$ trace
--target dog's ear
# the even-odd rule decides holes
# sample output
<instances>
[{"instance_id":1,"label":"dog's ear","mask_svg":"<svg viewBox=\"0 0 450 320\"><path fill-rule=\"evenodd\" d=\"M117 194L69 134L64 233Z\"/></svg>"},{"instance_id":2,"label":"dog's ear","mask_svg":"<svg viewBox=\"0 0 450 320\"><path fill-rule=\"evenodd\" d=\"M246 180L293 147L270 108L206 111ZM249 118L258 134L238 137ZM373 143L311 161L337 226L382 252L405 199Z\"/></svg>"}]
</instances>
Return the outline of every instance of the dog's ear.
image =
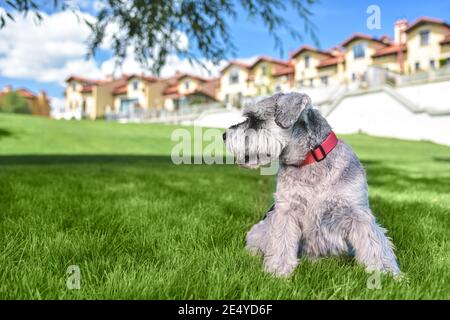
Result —
<instances>
[{"instance_id":1,"label":"dog's ear","mask_svg":"<svg viewBox=\"0 0 450 320\"><path fill-rule=\"evenodd\" d=\"M306 109L312 106L311 100L309 96L305 94L295 93L289 93L278 97L276 105L275 114L275 121L277 125L283 128L288 128L294 125L294 123L298 121L302 112Z\"/></svg>"}]
</instances>

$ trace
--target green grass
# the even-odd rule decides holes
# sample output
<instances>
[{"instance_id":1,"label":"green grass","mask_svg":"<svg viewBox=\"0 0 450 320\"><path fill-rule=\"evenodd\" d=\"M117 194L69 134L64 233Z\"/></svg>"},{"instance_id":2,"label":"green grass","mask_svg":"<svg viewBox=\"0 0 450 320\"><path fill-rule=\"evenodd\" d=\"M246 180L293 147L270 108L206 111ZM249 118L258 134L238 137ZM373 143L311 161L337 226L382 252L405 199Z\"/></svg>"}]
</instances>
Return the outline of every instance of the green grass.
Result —
<instances>
[{"instance_id":1,"label":"green grass","mask_svg":"<svg viewBox=\"0 0 450 320\"><path fill-rule=\"evenodd\" d=\"M244 235L270 205L275 178L229 165L173 165L170 159L171 142L170 135L175 127L159 125L126 125L102 122L69 122L19 116L0 115L0 299L94 299L117 298L184 299L200 298L215 299L367 299L388 298L401 299L450 298L450 148L426 142L413 142L356 135L343 137L352 146L366 167L369 182L371 207L395 243L402 270L407 274L407 280L397 282L383 275L380 290L369 290L366 285L368 276L352 258L340 257L326 259L314 264L303 260L290 279L279 279L263 272L261 258L250 256L244 249ZM66 270L69 265L78 265L81 270L81 290L66 289Z\"/></svg>"}]
</instances>

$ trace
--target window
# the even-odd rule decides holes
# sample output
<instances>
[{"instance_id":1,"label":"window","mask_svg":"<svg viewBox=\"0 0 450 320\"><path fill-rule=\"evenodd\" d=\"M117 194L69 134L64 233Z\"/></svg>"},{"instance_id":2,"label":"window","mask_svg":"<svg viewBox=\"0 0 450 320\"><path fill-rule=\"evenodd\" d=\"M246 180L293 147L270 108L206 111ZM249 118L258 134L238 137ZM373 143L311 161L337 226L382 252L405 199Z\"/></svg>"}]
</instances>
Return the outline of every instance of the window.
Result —
<instances>
[{"instance_id":1,"label":"window","mask_svg":"<svg viewBox=\"0 0 450 320\"><path fill-rule=\"evenodd\" d=\"M420 62L415 62L415 71L419 71L420 69Z\"/></svg>"},{"instance_id":2,"label":"window","mask_svg":"<svg viewBox=\"0 0 450 320\"><path fill-rule=\"evenodd\" d=\"M314 85L312 84L314 84L313 80L314 82L314 79L310 79L310 85L311 89Z\"/></svg>"},{"instance_id":3,"label":"window","mask_svg":"<svg viewBox=\"0 0 450 320\"><path fill-rule=\"evenodd\" d=\"M435 69L435 60L431 59L433 60L430 60L430 67L431 69Z\"/></svg>"},{"instance_id":4,"label":"window","mask_svg":"<svg viewBox=\"0 0 450 320\"><path fill-rule=\"evenodd\" d=\"M188 80L184 82L184 86L185 90L189 90L190 86L190 81Z\"/></svg>"},{"instance_id":5,"label":"window","mask_svg":"<svg viewBox=\"0 0 450 320\"><path fill-rule=\"evenodd\" d=\"M262 76L266 76L267 74L267 66L265 65L264 64L261 68L261 70Z\"/></svg>"},{"instance_id":6,"label":"window","mask_svg":"<svg viewBox=\"0 0 450 320\"><path fill-rule=\"evenodd\" d=\"M304 86L304 81L302 80L299 81L299 86L302 87Z\"/></svg>"},{"instance_id":7,"label":"window","mask_svg":"<svg viewBox=\"0 0 450 320\"><path fill-rule=\"evenodd\" d=\"M304 60L305 68L309 68L310 64L310 56L308 55L307 54L304 58Z\"/></svg>"},{"instance_id":8,"label":"window","mask_svg":"<svg viewBox=\"0 0 450 320\"><path fill-rule=\"evenodd\" d=\"M352 80L352 81L356 81L356 74L354 73L353 72L351 76Z\"/></svg>"},{"instance_id":9,"label":"window","mask_svg":"<svg viewBox=\"0 0 450 320\"><path fill-rule=\"evenodd\" d=\"M354 59L356 59L365 57L365 44L361 43L354 46L353 47L353 53Z\"/></svg>"},{"instance_id":10,"label":"window","mask_svg":"<svg viewBox=\"0 0 450 320\"><path fill-rule=\"evenodd\" d=\"M279 84L277 84L275 88L276 93L277 92L280 92L281 90L281 85Z\"/></svg>"},{"instance_id":11,"label":"window","mask_svg":"<svg viewBox=\"0 0 450 320\"><path fill-rule=\"evenodd\" d=\"M229 94L226 94L224 99L226 104L228 104L229 100Z\"/></svg>"},{"instance_id":12,"label":"window","mask_svg":"<svg viewBox=\"0 0 450 320\"><path fill-rule=\"evenodd\" d=\"M421 46L425 46L429 44L429 30L423 30L421 31L420 32L420 44Z\"/></svg>"},{"instance_id":13,"label":"window","mask_svg":"<svg viewBox=\"0 0 450 320\"><path fill-rule=\"evenodd\" d=\"M74 82L72 82L71 86L73 91L77 90L76 89L76 83Z\"/></svg>"},{"instance_id":14,"label":"window","mask_svg":"<svg viewBox=\"0 0 450 320\"><path fill-rule=\"evenodd\" d=\"M138 90L139 83L140 82L136 80L132 82L132 86L134 91Z\"/></svg>"},{"instance_id":15,"label":"window","mask_svg":"<svg viewBox=\"0 0 450 320\"><path fill-rule=\"evenodd\" d=\"M229 80L230 84L234 84L239 82L239 73L237 69L232 69L230 72L230 76Z\"/></svg>"},{"instance_id":16,"label":"window","mask_svg":"<svg viewBox=\"0 0 450 320\"><path fill-rule=\"evenodd\" d=\"M321 77L320 79L322 84L324 85L328 85L328 76L321 76Z\"/></svg>"}]
</instances>

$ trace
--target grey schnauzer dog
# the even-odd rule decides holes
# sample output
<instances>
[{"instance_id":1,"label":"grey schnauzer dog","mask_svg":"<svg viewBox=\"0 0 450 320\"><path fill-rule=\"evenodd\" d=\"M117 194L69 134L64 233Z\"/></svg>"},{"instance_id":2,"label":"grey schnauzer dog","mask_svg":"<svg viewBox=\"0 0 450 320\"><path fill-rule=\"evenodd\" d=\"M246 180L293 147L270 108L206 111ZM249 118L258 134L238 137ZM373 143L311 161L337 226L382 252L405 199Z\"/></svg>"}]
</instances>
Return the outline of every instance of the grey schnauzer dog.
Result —
<instances>
[{"instance_id":1,"label":"grey schnauzer dog","mask_svg":"<svg viewBox=\"0 0 450 320\"><path fill-rule=\"evenodd\" d=\"M279 276L289 276L299 263L299 257L305 256L313 260L332 255L351 254L371 272L378 271L395 275L400 274L392 243L386 235L386 230L378 225L369 207L367 182L364 169L356 156L347 144L339 140L334 148L323 160L307 165L301 165L306 156L329 136L332 130L325 118L312 106L310 98L306 95L298 93L278 94L246 107L244 111L245 121L229 128L224 135L227 147L235 156L237 163L246 168L255 168L279 160L280 166L278 171L274 205L263 220L254 225L247 234L246 247L252 254L263 253L265 270Z\"/></svg>"}]
</instances>

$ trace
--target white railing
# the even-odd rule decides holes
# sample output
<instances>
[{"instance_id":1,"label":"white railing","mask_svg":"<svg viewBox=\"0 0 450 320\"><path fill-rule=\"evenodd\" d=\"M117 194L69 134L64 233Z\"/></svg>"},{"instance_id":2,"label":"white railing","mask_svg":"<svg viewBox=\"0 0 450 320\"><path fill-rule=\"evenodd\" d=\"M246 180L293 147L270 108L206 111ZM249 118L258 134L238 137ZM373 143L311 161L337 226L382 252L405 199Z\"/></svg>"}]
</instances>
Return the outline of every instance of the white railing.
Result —
<instances>
[{"instance_id":1,"label":"white railing","mask_svg":"<svg viewBox=\"0 0 450 320\"><path fill-rule=\"evenodd\" d=\"M399 85L412 84L416 83L429 82L439 81L441 80L450 79L450 65L448 65L438 69L420 72L409 75L400 75L396 77L396 84Z\"/></svg>"},{"instance_id":2,"label":"white railing","mask_svg":"<svg viewBox=\"0 0 450 320\"><path fill-rule=\"evenodd\" d=\"M206 110L216 110L225 109L223 104L219 103L209 103L207 104L201 104L186 106L181 106L178 110L170 111L163 109L149 108L151 109L134 108L130 108L130 110L126 112L121 112L117 113L111 112L106 113L105 118L110 121L129 122L142 122L165 123L180 123L184 121L189 121L197 118Z\"/></svg>"}]
</instances>

